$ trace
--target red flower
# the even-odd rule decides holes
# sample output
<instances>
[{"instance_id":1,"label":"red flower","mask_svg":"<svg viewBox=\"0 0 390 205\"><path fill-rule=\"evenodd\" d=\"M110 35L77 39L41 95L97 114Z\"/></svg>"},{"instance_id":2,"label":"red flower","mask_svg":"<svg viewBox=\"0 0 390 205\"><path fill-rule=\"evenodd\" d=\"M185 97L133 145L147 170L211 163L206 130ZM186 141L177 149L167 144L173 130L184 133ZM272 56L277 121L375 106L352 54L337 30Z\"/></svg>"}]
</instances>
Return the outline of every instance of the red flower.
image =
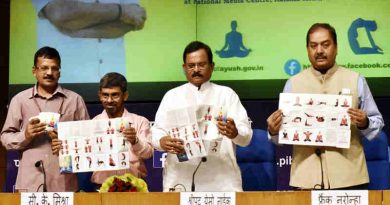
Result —
<instances>
[{"instance_id":1,"label":"red flower","mask_svg":"<svg viewBox=\"0 0 390 205\"><path fill-rule=\"evenodd\" d=\"M110 186L108 192L136 192L138 191L136 187L134 187L131 183L131 181L128 181L126 182L121 179L117 178L114 178L113 183L112 181L112 186Z\"/></svg>"},{"instance_id":2,"label":"red flower","mask_svg":"<svg viewBox=\"0 0 390 205\"><path fill-rule=\"evenodd\" d=\"M130 190L130 192L137 192L138 191L136 187L132 187Z\"/></svg>"},{"instance_id":3,"label":"red flower","mask_svg":"<svg viewBox=\"0 0 390 205\"><path fill-rule=\"evenodd\" d=\"M142 179L134 177L134 176L129 173L126 174L122 176L112 176L106 179L106 180L102 185L99 191L100 192L147 192L147 184ZM135 187L133 183L135 183Z\"/></svg>"},{"instance_id":4,"label":"red flower","mask_svg":"<svg viewBox=\"0 0 390 205\"><path fill-rule=\"evenodd\" d=\"M115 192L116 191L116 187L115 186L111 186L108 191L109 192Z\"/></svg>"},{"instance_id":5,"label":"red flower","mask_svg":"<svg viewBox=\"0 0 390 205\"><path fill-rule=\"evenodd\" d=\"M125 182L124 181L117 178L115 178L115 181L114 179L113 184L119 186L120 187L124 186Z\"/></svg>"}]
</instances>

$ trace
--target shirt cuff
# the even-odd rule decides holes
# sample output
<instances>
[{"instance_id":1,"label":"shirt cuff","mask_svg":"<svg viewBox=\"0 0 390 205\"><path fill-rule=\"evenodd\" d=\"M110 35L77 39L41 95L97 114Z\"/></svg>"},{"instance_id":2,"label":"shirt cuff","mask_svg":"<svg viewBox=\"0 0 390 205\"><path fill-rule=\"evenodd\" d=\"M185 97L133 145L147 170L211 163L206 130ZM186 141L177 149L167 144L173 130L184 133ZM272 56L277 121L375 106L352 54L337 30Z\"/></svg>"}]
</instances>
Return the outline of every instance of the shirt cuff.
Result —
<instances>
[{"instance_id":1,"label":"shirt cuff","mask_svg":"<svg viewBox=\"0 0 390 205\"><path fill-rule=\"evenodd\" d=\"M144 142L137 137L137 141L136 141L137 143L133 145L131 145L131 149L136 153L141 150L142 150L143 146L144 148L145 143L146 142Z\"/></svg>"},{"instance_id":2,"label":"shirt cuff","mask_svg":"<svg viewBox=\"0 0 390 205\"><path fill-rule=\"evenodd\" d=\"M278 135L271 135L268 131L267 129L268 140L272 141L273 143L278 145L279 143L279 139Z\"/></svg>"}]
</instances>

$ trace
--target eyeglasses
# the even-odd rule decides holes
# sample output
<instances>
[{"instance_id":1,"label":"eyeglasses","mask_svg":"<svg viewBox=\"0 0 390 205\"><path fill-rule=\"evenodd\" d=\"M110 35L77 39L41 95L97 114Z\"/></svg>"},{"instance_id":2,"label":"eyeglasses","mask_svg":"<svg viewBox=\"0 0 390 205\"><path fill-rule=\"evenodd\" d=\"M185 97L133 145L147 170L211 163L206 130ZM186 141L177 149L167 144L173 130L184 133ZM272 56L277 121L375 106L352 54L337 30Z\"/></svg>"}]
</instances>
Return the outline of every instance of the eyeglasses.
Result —
<instances>
[{"instance_id":1,"label":"eyeglasses","mask_svg":"<svg viewBox=\"0 0 390 205\"><path fill-rule=\"evenodd\" d=\"M200 62L198 63L187 63L185 64L187 69L189 70L193 70L197 67L200 69L205 69L209 63L207 62Z\"/></svg>"},{"instance_id":2,"label":"eyeglasses","mask_svg":"<svg viewBox=\"0 0 390 205\"><path fill-rule=\"evenodd\" d=\"M100 96L102 100L106 101L110 99L114 101L116 101L120 99L121 99L122 95L121 93L101 93Z\"/></svg>"},{"instance_id":3,"label":"eyeglasses","mask_svg":"<svg viewBox=\"0 0 390 205\"><path fill-rule=\"evenodd\" d=\"M60 71L60 67L56 66L50 66L52 67L46 66L35 66L35 68L41 72L46 73L50 70L52 71L50 72L56 73Z\"/></svg>"}]
</instances>

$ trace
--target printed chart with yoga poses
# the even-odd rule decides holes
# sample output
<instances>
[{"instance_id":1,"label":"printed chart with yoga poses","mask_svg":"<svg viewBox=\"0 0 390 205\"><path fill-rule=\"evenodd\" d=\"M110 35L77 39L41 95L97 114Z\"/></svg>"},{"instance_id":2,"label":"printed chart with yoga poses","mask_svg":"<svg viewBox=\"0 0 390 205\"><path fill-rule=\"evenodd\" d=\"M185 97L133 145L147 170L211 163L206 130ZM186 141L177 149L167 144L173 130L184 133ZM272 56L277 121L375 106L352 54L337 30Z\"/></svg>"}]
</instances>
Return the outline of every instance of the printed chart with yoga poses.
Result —
<instances>
[{"instance_id":1,"label":"printed chart with yoga poses","mask_svg":"<svg viewBox=\"0 0 390 205\"><path fill-rule=\"evenodd\" d=\"M167 122L169 122L168 134L174 138L181 138L184 142L185 153L178 155L179 161L186 161L190 159L218 153L220 149L223 135L219 133L217 126L217 121L226 121L227 113L224 107L209 105L203 105L196 107L190 107L169 111Z\"/></svg>"},{"instance_id":2,"label":"printed chart with yoga poses","mask_svg":"<svg viewBox=\"0 0 390 205\"><path fill-rule=\"evenodd\" d=\"M59 153L60 172L83 172L109 170L116 170L129 168L129 142L124 138L122 133L124 129L130 127L132 123L125 118L116 118L112 119L92 120L63 122L58 123L58 136L62 143L62 148Z\"/></svg>"},{"instance_id":3,"label":"printed chart with yoga poses","mask_svg":"<svg viewBox=\"0 0 390 205\"><path fill-rule=\"evenodd\" d=\"M352 101L352 97L347 95L306 94L294 93L280 93L279 108L283 113L283 120L282 125L279 131L279 143L284 144L320 146L328 146L342 148L349 148L350 144L350 126L351 122L347 110L351 107Z\"/></svg>"}]
</instances>

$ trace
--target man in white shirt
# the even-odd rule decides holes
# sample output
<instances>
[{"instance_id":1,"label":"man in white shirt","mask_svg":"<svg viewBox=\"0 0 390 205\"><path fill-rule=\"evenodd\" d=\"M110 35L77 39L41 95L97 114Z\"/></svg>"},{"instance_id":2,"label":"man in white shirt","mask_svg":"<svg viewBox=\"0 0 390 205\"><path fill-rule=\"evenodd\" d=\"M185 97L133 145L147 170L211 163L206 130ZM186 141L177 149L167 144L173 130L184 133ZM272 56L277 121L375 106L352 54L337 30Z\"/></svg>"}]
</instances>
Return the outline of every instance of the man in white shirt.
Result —
<instances>
[{"instance_id":1,"label":"man in white shirt","mask_svg":"<svg viewBox=\"0 0 390 205\"><path fill-rule=\"evenodd\" d=\"M242 183L240 170L237 164L235 155L236 145L245 146L249 144L252 136L252 130L249 123L246 110L242 105L237 94L230 88L212 83L210 81L214 66L213 57L211 50L207 45L201 42L196 41L190 43L185 49L183 55L183 70L189 82L173 89L167 92L164 97L156 114L155 124L152 128L152 142L154 147L159 150L168 152L163 173L163 190L167 191L173 188L180 186L183 191L190 191L191 184L196 184L196 189L192 191L242 191ZM195 158L180 163L176 155L184 152L183 140L169 136L168 132L169 126L168 115L169 111L175 110L188 107L197 107L202 105L209 105L225 107L227 111L227 120L224 122L219 120L217 126L219 131L223 136L220 150L218 154L208 155L205 159ZM202 160L202 163L196 173L195 179L193 179L195 170Z\"/></svg>"}]
</instances>

